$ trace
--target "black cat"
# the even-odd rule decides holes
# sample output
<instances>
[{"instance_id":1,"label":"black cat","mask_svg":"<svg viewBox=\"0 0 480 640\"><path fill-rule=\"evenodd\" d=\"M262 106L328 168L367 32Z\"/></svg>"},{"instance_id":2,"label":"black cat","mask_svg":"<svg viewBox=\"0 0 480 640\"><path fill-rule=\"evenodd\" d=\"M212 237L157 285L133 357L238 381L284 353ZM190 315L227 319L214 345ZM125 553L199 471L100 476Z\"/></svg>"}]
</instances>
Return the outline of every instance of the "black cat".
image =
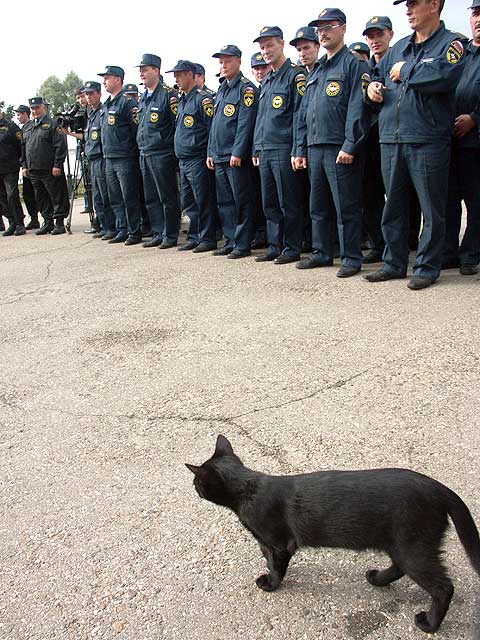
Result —
<instances>
[{"instance_id":1,"label":"black cat","mask_svg":"<svg viewBox=\"0 0 480 640\"><path fill-rule=\"evenodd\" d=\"M415 623L422 631L433 633L438 629L447 612L454 591L452 583L441 561L443 536L448 526L448 514L452 518L461 541L476 572L480 575L480 542L478 530L466 505L453 491L430 477L405 469L383 469L359 471L330 471L288 476L271 476L248 469L235 454L229 441L221 434L217 440L215 454L201 466L186 465L195 476L194 487L201 497L235 511L242 524L256 537L270 572L258 576L256 585L266 591L273 591L279 586L286 573L289 562L297 549L303 546L382 550L391 557L391 566L383 570L371 570L366 573L367 580L374 586L385 586L406 574L431 595L431 609L416 614Z\"/></svg>"}]
</instances>

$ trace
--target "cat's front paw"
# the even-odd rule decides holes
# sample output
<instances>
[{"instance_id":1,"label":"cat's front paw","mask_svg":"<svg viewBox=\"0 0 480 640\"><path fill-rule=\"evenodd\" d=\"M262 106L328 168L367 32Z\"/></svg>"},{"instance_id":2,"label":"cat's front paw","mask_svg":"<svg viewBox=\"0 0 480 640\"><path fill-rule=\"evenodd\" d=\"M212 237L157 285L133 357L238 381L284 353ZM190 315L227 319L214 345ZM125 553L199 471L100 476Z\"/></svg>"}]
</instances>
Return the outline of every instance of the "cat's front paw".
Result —
<instances>
[{"instance_id":1,"label":"cat's front paw","mask_svg":"<svg viewBox=\"0 0 480 640\"><path fill-rule=\"evenodd\" d=\"M278 581L273 580L271 574L267 573L268 574L261 574L256 580L256 585L260 588L265 591L274 591L278 586Z\"/></svg>"},{"instance_id":2,"label":"cat's front paw","mask_svg":"<svg viewBox=\"0 0 480 640\"><path fill-rule=\"evenodd\" d=\"M426 633L433 633L437 630L439 625L433 625L429 622L427 613L425 611L421 611L415 615L415 623L418 628Z\"/></svg>"}]
</instances>

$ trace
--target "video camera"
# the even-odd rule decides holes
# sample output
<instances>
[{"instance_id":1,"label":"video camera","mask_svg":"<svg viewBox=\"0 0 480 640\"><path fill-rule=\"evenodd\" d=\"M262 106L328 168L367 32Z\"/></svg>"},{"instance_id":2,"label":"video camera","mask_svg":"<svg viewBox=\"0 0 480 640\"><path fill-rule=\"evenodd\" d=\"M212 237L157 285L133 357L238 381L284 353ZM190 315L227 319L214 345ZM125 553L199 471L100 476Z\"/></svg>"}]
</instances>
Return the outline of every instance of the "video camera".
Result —
<instances>
[{"instance_id":1,"label":"video camera","mask_svg":"<svg viewBox=\"0 0 480 640\"><path fill-rule=\"evenodd\" d=\"M69 128L72 132L79 133L83 133L86 126L86 109L78 104L76 104L64 112L62 112L56 115L57 122L60 127Z\"/></svg>"}]
</instances>

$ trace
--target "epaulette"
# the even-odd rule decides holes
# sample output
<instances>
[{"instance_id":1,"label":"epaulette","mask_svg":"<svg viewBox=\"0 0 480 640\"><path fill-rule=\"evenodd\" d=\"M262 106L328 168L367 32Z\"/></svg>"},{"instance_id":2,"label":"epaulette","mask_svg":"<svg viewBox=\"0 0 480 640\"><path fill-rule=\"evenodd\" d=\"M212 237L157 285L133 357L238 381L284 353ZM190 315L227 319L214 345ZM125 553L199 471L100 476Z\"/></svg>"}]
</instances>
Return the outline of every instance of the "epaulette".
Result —
<instances>
[{"instance_id":1,"label":"epaulette","mask_svg":"<svg viewBox=\"0 0 480 640\"><path fill-rule=\"evenodd\" d=\"M251 82L248 78L244 77L242 77L241 80L241 82L247 84L247 83L251 83Z\"/></svg>"},{"instance_id":2,"label":"epaulette","mask_svg":"<svg viewBox=\"0 0 480 640\"><path fill-rule=\"evenodd\" d=\"M455 31L451 31L451 33L455 36L459 38L457 39L468 41L470 40L470 38L464 34L460 32Z\"/></svg>"},{"instance_id":3,"label":"epaulette","mask_svg":"<svg viewBox=\"0 0 480 640\"><path fill-rule=\"evenodd\" d=\"M205 90L201 89L197 89L198 93L202 96L206 97L211 98L211 93Z\"/></svg>"}]
</instances>

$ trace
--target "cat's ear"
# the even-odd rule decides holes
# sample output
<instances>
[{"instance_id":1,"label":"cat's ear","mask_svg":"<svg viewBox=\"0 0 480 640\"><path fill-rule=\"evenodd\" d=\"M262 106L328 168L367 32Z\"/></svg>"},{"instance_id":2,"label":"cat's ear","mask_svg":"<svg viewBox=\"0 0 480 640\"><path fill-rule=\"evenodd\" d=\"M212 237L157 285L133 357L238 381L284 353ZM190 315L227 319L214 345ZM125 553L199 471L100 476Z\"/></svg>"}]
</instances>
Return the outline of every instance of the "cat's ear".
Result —
<instances>
[{"instance_id":1,"label":"cat's ear","mask_svg":"<svg viewBox=\"0 0 480 640\"><path fill-rule=\"evenodd\" d=\"M231 456L235 455L232 446L226 437L219 435L217 439L215 453L216 456Z\"/></svg>"},{"instance_id":2,"label":"cat's ear","mask_svg":"<svg viewBox=\"0 0 480 640\"><path fill-rule=\"evenodd\" d=\"M194 475L198 476L202 476L204 471L201 467L185 463L185 465Z\"/></svg>"}]
</instances>

